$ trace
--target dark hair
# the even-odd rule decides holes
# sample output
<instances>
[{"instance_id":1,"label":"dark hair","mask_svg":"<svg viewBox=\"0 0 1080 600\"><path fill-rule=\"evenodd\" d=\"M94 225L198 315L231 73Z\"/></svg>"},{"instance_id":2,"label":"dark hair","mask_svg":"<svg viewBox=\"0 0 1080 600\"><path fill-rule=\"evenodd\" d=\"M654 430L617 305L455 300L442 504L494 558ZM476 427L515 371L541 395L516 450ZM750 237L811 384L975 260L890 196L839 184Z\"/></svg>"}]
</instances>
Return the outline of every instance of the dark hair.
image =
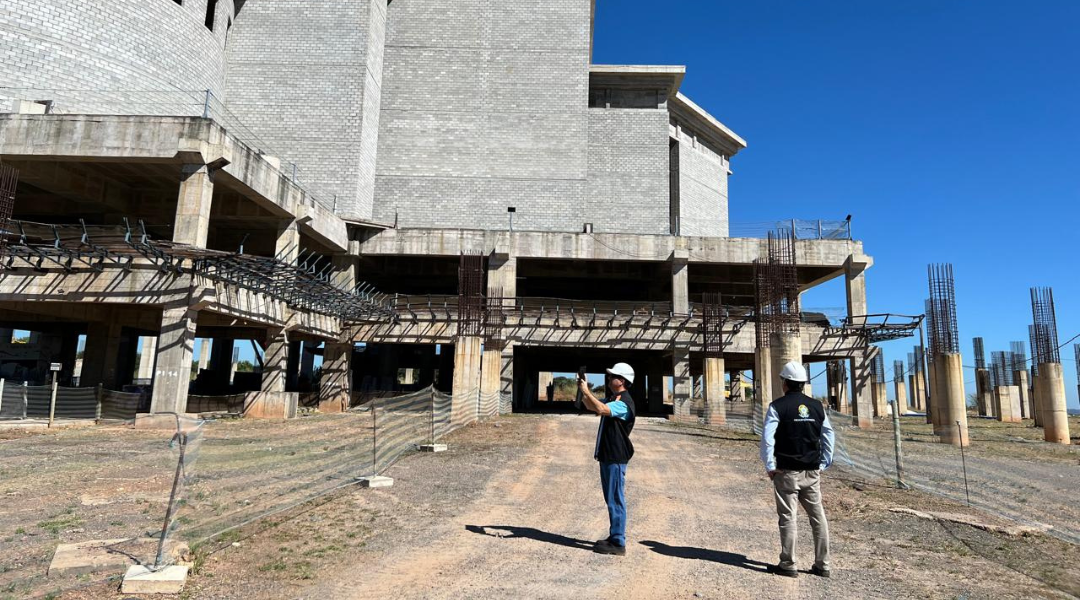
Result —
<instances>
[{"instance_id":1,"label":"dark hair","mask_svg":"<svg viewBox=\"0 0 1080 600\"><path fill-rule=\"evenodd\" d=\"M787 387L789 391L793 392L802 393L805 386L805 382L800 382L784 379L784 383Z\"/></svg>"}]
</instances>

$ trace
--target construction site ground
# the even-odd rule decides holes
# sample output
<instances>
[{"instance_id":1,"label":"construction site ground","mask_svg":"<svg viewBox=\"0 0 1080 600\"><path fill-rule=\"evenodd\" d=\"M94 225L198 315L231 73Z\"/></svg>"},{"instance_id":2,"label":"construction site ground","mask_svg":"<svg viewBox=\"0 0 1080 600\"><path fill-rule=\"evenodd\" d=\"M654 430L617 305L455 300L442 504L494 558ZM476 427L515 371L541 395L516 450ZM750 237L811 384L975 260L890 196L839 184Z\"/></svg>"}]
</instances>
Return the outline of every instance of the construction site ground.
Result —
<instances>
[{"instance_id":1,"label":"construction site ground","mask_svg":"<svg viewBox=\"0 0 1080 600\"><path fill-rule=\"evenodd\" d=\"M803 572L796 581L767 574L764 568L777 560L778 542L772 491L757 458L757 442L752 435L674 425L664 421L642 418L634 432L637 454L628 468L629 540L625 558L591 553L591 541L606 536L607 519L592 453L597 420L586 416L506 416L462 429L447 437L448 453L407 455L389 470L394 487L374 490L348 486L292 509L233 530L197 548L184 598L228 599L315 598L596 598L618 596L637 598L1066 598L1080 596L1080 547L1046 534L1009 535L954 521L922 518L891 509L968 515L981 525L1016 525L1013 521L920 491L902 491L839 467L824 478L825 503L832 531L833 577L827 580ZM17 436L0 442L0 490L8 507L0 509L3 571L40 574L24 587L5 589L0 578L0 597L133 598L118 591L118 580L84 575L73 589L51 589L44 572L56 543L109 538L109 524L134 520L149 531L160 520L161 494L169 477L164 457L152 470L166 469L153 484L139 483L149 433L114 427ZM72 494L86 496L131 486L137 500L118 506L116 521L101 523L82 514L108 504L72 502ZM229 435L258 445L259 435L281 441L280 423L236 422ZM50 461L76 457L79 469L55 469L44 476L30 477L29 464L44 468L38 448L51 448ZM812 558L808 522L800 517L799 569L807 570ZM321 416L288 427L319 428ZM1058 456L1061 468L1078 468Z\"/></svg>"}]
</instances>

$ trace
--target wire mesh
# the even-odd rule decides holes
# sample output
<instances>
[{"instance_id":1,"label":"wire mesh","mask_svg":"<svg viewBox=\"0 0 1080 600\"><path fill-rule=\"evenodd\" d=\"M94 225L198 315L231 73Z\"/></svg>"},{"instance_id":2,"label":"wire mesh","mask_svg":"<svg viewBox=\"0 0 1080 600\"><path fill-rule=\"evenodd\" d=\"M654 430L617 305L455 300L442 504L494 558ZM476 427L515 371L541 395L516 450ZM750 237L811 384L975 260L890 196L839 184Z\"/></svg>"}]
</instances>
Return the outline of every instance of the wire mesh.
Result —
<instances>
[{"instance_id":1,"label":"wire mesh","mask_svg":"<svg viewBox=\"0 0 1080 600\"><path fill-rule=\"evenodd\" d=\"M1007 424L988 419L969 420L969 434L973 444L965 449L967 474L970 481L970 499L972 505L988 512L1024 524L1053 526L1049 533L1072 543L1080 543L1080 511L1071 500L1071 482L1059 475L1064 464L1071 464L1067 449L1050 448L1036 442L1041 440L1041 432L1021 424ZM961 503L966 503L963 460L958 448L935 442L934 428L921 417L902 417L899 422L903 440L904 482L913 488ZM849 416L829 411L836 437L833 469L842 474L851 474L882 485L894 486L897 478L894 441L891 426L862 429L851 426Z\"/></svg>"},{"instance_id":2,"label":"wire mesh","mask_svg":"<svg viewBox=\"0 0 1080 600\"><path fill-rule=\"evenodd\" d=\"M1035 342L1033 346L1034 362L1038 364L1055 363L1061 363L1055 311L1052 288L1045 287L1043 288L1031 288L1031 296Z\"/></svg>"}]
</instances>

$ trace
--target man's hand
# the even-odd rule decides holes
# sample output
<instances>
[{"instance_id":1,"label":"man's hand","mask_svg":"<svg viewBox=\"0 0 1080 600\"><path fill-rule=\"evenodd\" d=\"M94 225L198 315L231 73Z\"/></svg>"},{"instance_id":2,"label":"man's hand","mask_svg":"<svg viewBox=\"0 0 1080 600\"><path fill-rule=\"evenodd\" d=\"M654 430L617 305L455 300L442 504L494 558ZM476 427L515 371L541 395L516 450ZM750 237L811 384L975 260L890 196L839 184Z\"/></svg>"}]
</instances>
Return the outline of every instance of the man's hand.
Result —
<instances>
[{"instance_id":1,"label":"man's hand","mask_svg":"<svg viewBox=\"0 0 1080 600\"><path fill-rule=\"evenodd\" d=\"M585 379L579 378L578 381L579 386L579 390L584 393L590 391L588 387L588 383Z\"/></svg>"},{"instance_id":2,"label":"man's hand","mask_svg":"<svg viewBox=\"0 0 1080 600\"><path fill-rule=\"evenodd\" d=\"M767 475L770 480L773 480L778 471L773 470L771 471L767 471Z\"/></svg>"}]
</instances>

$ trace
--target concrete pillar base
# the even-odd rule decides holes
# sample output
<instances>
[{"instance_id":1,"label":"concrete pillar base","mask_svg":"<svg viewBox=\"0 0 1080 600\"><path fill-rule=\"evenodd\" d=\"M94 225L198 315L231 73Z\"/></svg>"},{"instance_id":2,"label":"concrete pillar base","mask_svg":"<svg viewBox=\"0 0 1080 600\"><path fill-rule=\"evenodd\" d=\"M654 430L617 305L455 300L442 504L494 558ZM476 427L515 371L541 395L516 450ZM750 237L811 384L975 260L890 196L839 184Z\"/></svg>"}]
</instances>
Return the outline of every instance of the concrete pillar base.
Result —
<instances>
[{"instance_id":1,"label":"concrete pillar base","mask_svg":"<svg viewBox=\"0 0 1080 600\"><path fill-rule=\"evenodd\" d=\"M382 476L367 476L358 478L358 481L362 488L383 488L392 487L394 482L393 478Z\"/></svg>"},{"instance_id":2,"label":"concrete pillar base","mask_svg":"<svg viewBox=\"0 0 1080 600\"><path fill-rule=\"evenodd\" d=\"M940 431L939 435L942 443L947 443L957 446L968 446L969 444L963 368L960 354L944 354L936 357L935 363L939 388L942 392L941 401L939 405Z\"/></svg>"},{"instance_id":3,"label":"concrete pillar base","mask_svg":"<svg viewBox=\"0 0 1080 600\"><path fill-rule=\"evenodd\" d=\"M690 375L691 369L689 357L690 351L688 347L674 347L673 352L673 409L672 420L679 422L698 422L698 415L694 414L692 405L691 388L692 384Z\"/></svg>"},{"instance_id":4,"label":"concrete pillar base","mask_svg":"<svg viewBox=\"0 0 1080 600\"><path fill-rule=\"evenodd\" d=\"M1041 382L1043 397L1043 414L1044 440L1047 442L1066 445L1070 444L1070 431L1067 412L1065 388L1062 365L1058 363L1041 363L1039 367L1039 378Z\"/></svg>"},{"instance_id":5,"label":"concrete pillar base","mask_svg":"<svg viewBox=\"0 0 1080 600\"><path fill-rule=\"evenodd\" d=\"M724 368L725 362L722 357L707 357L705 361L704 378L705 382L704 407L702 416L706 424L717 426L726 425L726 402L724 392Z\"/></svg>"},{"instance_id":6,"label":"concrete pillar base","mask_svg":"<svg viewBox=\"0 0 1080 600\"><path fill-rule=\"evenodd\" d=\"M1019 395L1018 386L998 386L995 391L994 398L994 410L998 421L1006 423L1022 423L1020 411Z\"/></svg>"}]
</instances>

